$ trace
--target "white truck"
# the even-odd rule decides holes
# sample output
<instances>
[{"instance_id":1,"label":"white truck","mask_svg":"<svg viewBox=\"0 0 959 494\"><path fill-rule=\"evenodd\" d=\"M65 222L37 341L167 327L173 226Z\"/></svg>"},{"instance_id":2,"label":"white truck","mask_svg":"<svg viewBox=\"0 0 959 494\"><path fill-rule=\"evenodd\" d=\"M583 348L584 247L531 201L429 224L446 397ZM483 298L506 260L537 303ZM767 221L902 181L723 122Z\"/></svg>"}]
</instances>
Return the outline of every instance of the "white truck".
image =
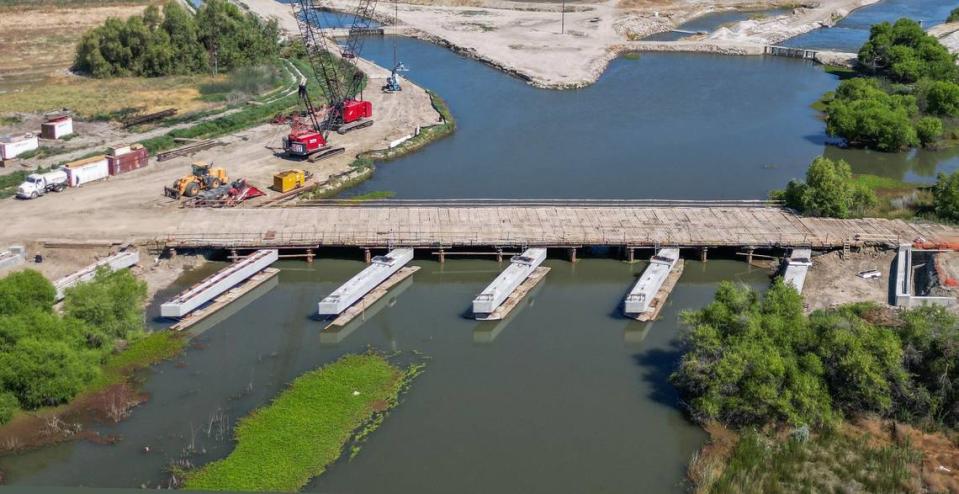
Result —
<instances>
[{"instance_id":1,"label":"white truck","mask_svg":"<svg viewBox=\"0 0 959 494\"><path fill-rule=\"evenodd\" d=\"M23 199L34 199L50 191L59 192L63 191L68 185L68 177L66 172L61 169L39 174L31 174L17 187L17 197Z\"/></svg>"}]
</instances>

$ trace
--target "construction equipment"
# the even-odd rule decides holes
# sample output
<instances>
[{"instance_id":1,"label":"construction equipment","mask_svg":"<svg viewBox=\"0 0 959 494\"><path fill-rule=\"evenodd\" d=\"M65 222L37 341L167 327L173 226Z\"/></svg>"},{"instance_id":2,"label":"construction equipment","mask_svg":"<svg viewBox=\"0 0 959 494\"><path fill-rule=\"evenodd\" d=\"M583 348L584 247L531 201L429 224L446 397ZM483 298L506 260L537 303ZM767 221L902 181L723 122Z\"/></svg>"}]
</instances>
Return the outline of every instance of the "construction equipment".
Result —
<instances>
[{"instance_id":1,"label":"construction equipment","mask_svg":"<svg viewBox=\"0 0 959 494\"><path fill-rule=\"evenodd\" d=\"M397 73L401 71L407 71L406 67L400 62L398 61L397 52L397 42L398 36L393 36L393 64L390 75L387 79L385 84L381 88L384 93L394 93L402 91L402 87L399 82ZM394 16L393 23L398 25L398 5L397 0L394 0Z\"/></svg>"},{"instance_id":2,"label":"construction equipment","mask_svg":"<svg viewBox=\"0 0 959 494\"><path fill-rule=\"evenodd\" d=\"M201 161L192 162L191 174L183 176L175 181L172 187L164 187L164 195L171 198L176 199L183 197L191 198L197 196L202 191L217 189L230 181L224 168L218 167L214 167L213 164Z\"/></svg>"},{"instance_id":3,"label":"construction equipment","mask_svg":"<svg viewBox=\"0 0 959 494\"><path fill-rule=\"evenodd\" d=\"M212 189L199 192L196 197L191 198L183 203L183 207L233 207L247 200L266 195L262 190L248 183L246 179L239 179L230 183L224 184Z\"/></svg>"},{"instance_id":4,"label":"construction equipment","mask_svg":"<svg viewBox=\"0 0 959 494\"><path fill-rule=\"evenodd\" d=\"M273 184L272 189L282 194L301 187L305 185L306 181L312 177L312 173L304 170L296 169L292 169L279 172L273 175Z\"/></svg>"},{"instance_id":5,"label":"construction equipment","mask_svg":"<svg viewBox=\"0 0 959 494\"><path fill-rule=\"evenodd\" d=\"M291 4L311 66L316 77L325 84L326 110L321 121L318 117L318 112L311 99L306 83L299 85L298 95L306 110L308 122L294 119L290 134L282 140L284 149L289 156L302 157L314 161L344 152L344 148L331 146L328 142L329 130L335 130L341 134L372 125L372 104L357 96L363 86L364 76L356 66L356 58L362 50L365 30L369 30L376 0L360 0L346 41L338 59L327 45L331 37L324 34L319 11L313 0L294 0Z\"/></svg>"}]
</instances>

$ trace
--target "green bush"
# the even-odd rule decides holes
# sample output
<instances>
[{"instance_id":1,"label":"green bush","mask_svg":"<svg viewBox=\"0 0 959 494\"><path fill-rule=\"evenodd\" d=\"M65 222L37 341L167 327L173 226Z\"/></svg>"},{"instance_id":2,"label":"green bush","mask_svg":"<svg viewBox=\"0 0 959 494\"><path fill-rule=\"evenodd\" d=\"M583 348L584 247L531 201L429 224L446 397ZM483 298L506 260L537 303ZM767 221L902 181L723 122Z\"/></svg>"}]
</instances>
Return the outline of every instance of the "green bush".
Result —
<instances>
[{"instance_id":1,"label":"green bush","mask_svg":"<svg viewBox=\"0 0 959 494\"><path fill-rule=\"evenodd\" d=\"M823 425L838 417L874 413L924 426L959 426L959 318L945 308L933 305L904 311L891 320L882 315L885 309L869 304L852 304L804 315L802 297L778 278L764 296L746 288L723 282L711 304L698 311L684 313L683 318L690 328L685 338L687 349L671 379L680 391L696 420L718 420L728 425L741 426L779 423Z\"/></svg>"},{"instance_id":2,"label":"green bush","mask_svg":"<svg viewBox=\"0 0 959 494\"><path fill-rule=\"evenodd\" d=\"M917 22L909 19L900 19L895 24L883 23L872 26L869 40L861 48L858 54L858 59L862 66L866 67L872 72L898 82L913 83L923 78L930 78L936 80L955 80L959 74L955 63L956 59L935 37L927 34Z\"/></svg>"},{"instance_id":3,"label":"green bush","mask_svg":"<svg viewBox=\"0 0 959 494\"><path fill-rule=\"evenodd\" d=\"M10 420L19 408L19 402L17 398L13 393L5 392L0 392L0 425L4 424Z\"/></svg>"},{"instance_id":4,"label":"green bush","mask_svg":"<svg viewBox=\"0 0 959 494\"><path fill-rule=\"evenodd\" d=\"M955 222L959 221L959 172L955 172L950 174L938 173L937 180L933 192L935 212L939 218L950 221Z\"/></svg>"},{"instance_id":5,"label":"green bush","mask_svg":"<svg viewBox=\"0 0 959 494\"><path fill-rule=\"evenodd\" d=\"M808 215L845 218L855 214L862 215L866 208L875 206L877 202L875 194L869 189L853 182L851 168L849 164L842 160L834 161L824 157L817 157L808 169L805 182L791 181L784 191L772 193L774 197L784 200L787 206Z\"/></svg>"},{"instance_id":6,"label":"green bush","mask_svg":"<svg viewBox=\"0 0 959 494\"><path fill-rule=\"evenodd\" d=\"M819 357L812 351L813 333L803 314L802 299L795 290L777 280L764 299L749 289L725 282L720 285L713 302L702 310L683 314L683 321L692 328L686 339L688 350L682 358L679 369L672 377L672 381L685 397L694 417L699 420L716 419L728 424L742 425L781 421L797 424L819 424L832 420L832 406L824 379L825 369Z\"/></svg>"},{"instance_id":7,"label":"green bush","mask_svg":"<svg viewBox=\"0 0 959 494\"><path fill-rule=\"evenodd\" d=\"M934 424L943 424L953 427L959 425L959 368L956 364L959 360L959 319L942 306L926 306L907 311L902 316L904 323L897 331L903 342L905 367L913 377L916 384L912 402L900 407L898 414L901 420L926 422Z\"/></svg>"},{"instance_id":8,"label":"green bush","mask_svg":"<svg viewBox=\"0 0 959 494\"><path fill-rule=\"evenodd\" d=\"M33 270L25 270L8 275L0 280L0 314L5 316L19 314L31 310L41 310L51 312L56 294L55 288L42 274Z\"/></svg>"},{"instance_id":9,"label":"green bush","mask_svg":"<svg viewBox=\"0 0 959 494\"><path fill-rule=\"evenodd\" d=\"M14 395L20 408L29 409L66 402L100 376L100 365L112 349L115 338L126 338L144 327L142 309L146 294L145 284L135 279L129 271L112 272L101 270L93 280L68 290L62 316L53 311L55 291L51 283L36 271L26 270L0 278L0 419L8 405L6 395Z\"/></svg>"},{"instance_id":10,"label":"green bush","mask_svg":"<svg viewBox=\"0 0 959 494\"><path fill-rule=\"evenodd\" d=\"M849 306L827 311L817 311L808 317L804 314L802 297L790 286L777 279L765 295L726 282L721 285L713 302L702 310L683 314L684 321L692 328L686 338L688 348L671 380L685 397L693 416L699 420L715 419L734 426L759 425L769 422L816 425L827 424L844 413L871 412L889 415L897 410L897 405L909 403L909 375L904 368L902 344L893 330L867 322L862 316L871 306Z\"/></svg>"},{"instance_id":11,"label":"green bush","mask_svg":"<svg viewBox=\"0 0 959 494\"><path fill-rule=\"evenodd\" d=\"M101 26L86 33L76 47L75 68L98 78L125 76L142 76L151 77L202 72L210 68L227 71L275 57L279 51L279 29L275 20L268 23L261 22L257 16L243 13L237 6L224 0L207 0L199 8L194 18L175 1L168 2L161 12L154 4L147 8L142 16L133 16L125 21L112 17Z\"/></svg>"},{"instance_id":12,"label":"green bush","mask_svg":"<svg viewBox=\"0 0 959 494\"><path fill-rule=\"evenodd\" d=\"M29 337L17 342L12 351L0 354L0 382L5 390L16 395L21 405L26 408L33 408L64 403L82 389L84 385L98 375L98 361L95 354L77 349L65 342L46 340Z\"/></svg>"},{"instance_id":13,"label":"green bush","mask_svg":"<svg viewBox=\"0 0 959 494\"><path fill-rule=\"evenodd\" d=\"M130 333L142 330L145 324L142 308L147 296L146 285L134 277L128 270L112 271L102 267L96 276L96 283L81 283L67 290L64 305L64 312L66 316L83 322L112 338L124 338Z\"/></svg>"},{"instance_id":14,"label":"green bush","mask_svg":"<svg viewBox=\"0 0 959 494\"><path fill-rule=\"evenodd\" d=\"M926 108L927 112L937 115L944 116L959 117L959 85L953 82L943 81L933 81L924 85Z\"/></svg>"},{"instance_id":15,"label":"green bush","mask_svg":"<svg viewBox=\"0 0 959 494\"><path fill-rule=\"evenodd\" d=\"M916 123L916 130L920 141L923 146L927 146L933 143L942 137L944 130L943 124L941 120L935 117L923 117Z\"/></svg>"},{"instance_id":16,"label":"green bush","mask_svg":"<svg viewBox=\"0 0 959 494\"><path fill-rule=\"evenodd\" d=\"M959 8L956 8L951 11L947 19L947 22L959 22Z\"/></svg>"},{"instance_id":17,"label":"green bush","mask_svg":"<svg viewBox=\"0 0 959 494\"><path fill-rule=\"evenodd\" d=\"M859 78L843 81L836 92L836 96L827 109L827 131L830 135L839 136L847 140L850 144L890 152L900 151L920 144L917 133L911 120L918 112L916 97L909 95L891 95L880 89L877 80Z\"/></svg>"}]
</instances>

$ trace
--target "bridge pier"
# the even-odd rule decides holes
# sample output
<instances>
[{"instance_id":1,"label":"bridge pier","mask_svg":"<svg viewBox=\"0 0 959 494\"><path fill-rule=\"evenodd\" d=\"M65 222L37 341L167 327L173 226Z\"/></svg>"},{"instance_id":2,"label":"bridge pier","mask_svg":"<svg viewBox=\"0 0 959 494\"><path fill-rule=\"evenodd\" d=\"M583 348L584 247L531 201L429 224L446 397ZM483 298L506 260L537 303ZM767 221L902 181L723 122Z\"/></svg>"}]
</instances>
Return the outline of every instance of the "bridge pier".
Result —
<instances>
[{"instance_id":1,"label":"bridge pier","mask_svg":"<svg viewBox=\"0 0 959 494\"><path fill-rule=\"evenodd\" d=\"M708 261L708 257L707 255L708 251L708 247L703 246L700 250L700 261L704 263Z\"/></svg>"},{"instance_id":2,"label":"bridge pier","mask_svg":"<svg viewBox=\"0 0 959 494\"><path fill-rule=\"evenodd\" d=\"M576 263L577 261L577 248L573 247L569 249L569 258L571 263Z\"/></svg>"},{"instance_id":3,"label":"bridge pier","mask_svg":"<svg viewBox=\"0 0 959 494\"><path fill-rule=\"evenodd\" d=\"M631 247L627 246L624 247L624 248L626 252L626 256L627 262L631 264L635 262L635 249Z\"/></svg>"},{"instance_id":4,"label":"bridge pier","mask_svg":"<svg viewBox=\"0 0 959 494\"><path fill-rule=\"evenodd\" d=\"M306 262L311 265L314 261L314 252L312 248L308 248L307 250L306 248Z\"/></svg>"},{"instance_id":5,"label":"bridge pier","mask_svg":"<svg viewBox=\"0 0 959 494\"><path fill-rule=\"evenodd\" d=\"M497 263L502 263L503 261L503 249L501 248L497 248L496 251L496 257Z\"/></svg>"},{"instance_id":6,"label":"bridge pier","mask_svg":"<svg viewBox=\"0 0 959 494\"><path fill-rule=\"evenodd\" d=\"M441 248L438 251L438 259L440 264L445 264L445 250Z\"/></svg>"},{"instance_id":7,"label":"bridge pier","mask_svg":"<svg viewBox=\"0 0 959 494\"><path fill-rule=\"evenodd\" d=\"M364 253L364 260L366 264L370 264L372 258L371 254L371 250L369 248L365 248L363 249Z\"/></svg>"}]
</instances>

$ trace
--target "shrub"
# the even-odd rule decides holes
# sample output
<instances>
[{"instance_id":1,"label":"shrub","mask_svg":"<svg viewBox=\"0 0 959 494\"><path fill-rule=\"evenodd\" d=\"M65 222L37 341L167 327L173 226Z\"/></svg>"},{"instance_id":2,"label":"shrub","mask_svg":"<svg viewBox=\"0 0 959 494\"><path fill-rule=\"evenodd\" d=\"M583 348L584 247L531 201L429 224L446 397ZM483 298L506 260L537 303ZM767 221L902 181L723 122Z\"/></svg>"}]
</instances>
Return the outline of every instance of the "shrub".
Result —
<instances>
[{"instance_id":1,"label":"shrub","mask_svg":"<svg viewBox=\"0 0 959 494\"><path fill-rule=\"evenodd\" d=\"M791 181L784 191L772 194L784 200L787 206L809 215L845 218L853 214L862 214L866 208L874 206L877 200L874 193L866 187L852 183L852 174L850 165L842 160L834 161L824 157L819 157L814 160L807 171L805 182Z\"/></svg>"},{"instance_id":2,"label":"shrub","mask_svg":"<svg viewBox=\"0 0 959 494\"><path fill-rule=\"evenodd\" d=\"M140 76L151 77L202 72L210 68L227 71L239 67L250 65L277 55L279 51L279 30L276 20L264 23L254 15L245 13L236 6L224 0L210 0L203 2L194 18L174 1L167 2L162 12L154 5L147 8L142 16L133 16L125 21L111 17L101 26L86 33L76 47L75 64L77 69L98 78L125 76Z\"/></svg>"},{"instance_id":3,"label":"shrub","mask_svg":"<svg viewBox=\"0 0 959 494\"><path fill-rule=\"evenodd\" d=\"M147 292L145 283L136 279L128 270L114 271L104 268L96 273L96 283L83 283L67 290L64 305L64 313L69 317L83 322L111 338L126 338L129 333L143 329L144 325L142 307L146 299Z\"/></svg>"},{"instance_id":4,"label":"shrub","mask_svg":"<svg viewBox=\"0 0 959 494\"><path fill-rule=\"evenodd\" d=\"M890 95L879 88L878 82L872 79L857 78L842 82L836 92L836 96L827 109L827 132L831 135L843 137L851 144L889 152L900 151L919 144L918 136L912 122L912 117L918 113L916 98L910 95Z\"/></svg>"},{"instance_id":5,"label":"shrub","mask_svg":"<svg viewBox=\"0 0 959 494\"><path fill-rule=\"evenodd\" d=\"M959 84L946 81L933 81L924 88L925 96L926 108L929 113L945 116L959 117Z\"/></svg>"},{"instance_id":6,"label":"shrub","mask_svg":"<svg viewBox=\"0 0 959 494\"><path fill-rule=\"evenodd\" d=\"M0 382L5 390L16 395L21 405L27 408L61 404L70 399L98 374L97 362L92 354L76 349L65 342L45 340L30 337L18 341L12 351L0 354Z\"/></svg>"},{"instance_id":7,"label":"shrub","mask_svg":"<svg viewBox=\"0 0 959 494\"><path fill-rule=\"evenodd\" d=\"M8 275L0 280L0 315L12 315L35 309L49 312L52 308L56 294L55 288L42 274L33 270L25 270Z\"/></svg>"},{"instance_id":8,"label":"shrub","mask_svg":"<svg viewBox=\"0 0 959 494\"><path fill-rule=\"evenodd\" d=\"M760 424L769 421L784 421L796 424L817 424L830 421L832 417L830 398L824 380L825 369L820 359L812 350L813 333L803 313L802 299L794 289L777 280L764 299L746 287L740 287L728 282L721 284L713 302L700 311L683 313L684 322L692 328L685 340L689 348L682 358L679 369L670 379L686 398L694 418L701 420L716 419L732 425Z\"/></svg>"},{"instance_id":9,"label":"shrub","mask_svg":"<svg viewBox=\"0 0 959 494\"><path fill-rule=\"evenodd\" d=\"M933 190L935 212L941 218L950 221L959 221L959 173L955 172L951 174L939 173L935 186Z\"/></svg>"},{"instance_id":10,"label":"shrub","mask_svg":"<svg viewBox=\"0 0 959 494\"><path fill-rule=\"evenodd\" d=\"M927 34L917 22L909 19L900 19L895 24L883 23L872 26L869 40L863 45L858 54L859 62L873 73L887 77L898 82L913 83L923 78L930 78L936 80L955 80L959 72L955 64L956 57L952 54L934 37Z\"/></svg>"},{"instance_id":11,"label":"shrub","mask_svg":"<svg viewBox=\"0 0 959 494\"><path fill-rule=\"evenodd\" d=\"M920 141L923 146L927 146L933 143L943 136L944 130L943 124L940 119L933 117L923 117L916 125L916 130Z\"/></svg>"},{"instance_id":12,"label":"shrub","mask_svg":"<svg viewBox=\"0 0 959 494\"><path fill-rule=\"evenodd\" d=\"M17 398L14 394L7 392L0 392L0 425L4 424L10 420L19 408L19 403Z\"/></svg>"}]
</instances>

